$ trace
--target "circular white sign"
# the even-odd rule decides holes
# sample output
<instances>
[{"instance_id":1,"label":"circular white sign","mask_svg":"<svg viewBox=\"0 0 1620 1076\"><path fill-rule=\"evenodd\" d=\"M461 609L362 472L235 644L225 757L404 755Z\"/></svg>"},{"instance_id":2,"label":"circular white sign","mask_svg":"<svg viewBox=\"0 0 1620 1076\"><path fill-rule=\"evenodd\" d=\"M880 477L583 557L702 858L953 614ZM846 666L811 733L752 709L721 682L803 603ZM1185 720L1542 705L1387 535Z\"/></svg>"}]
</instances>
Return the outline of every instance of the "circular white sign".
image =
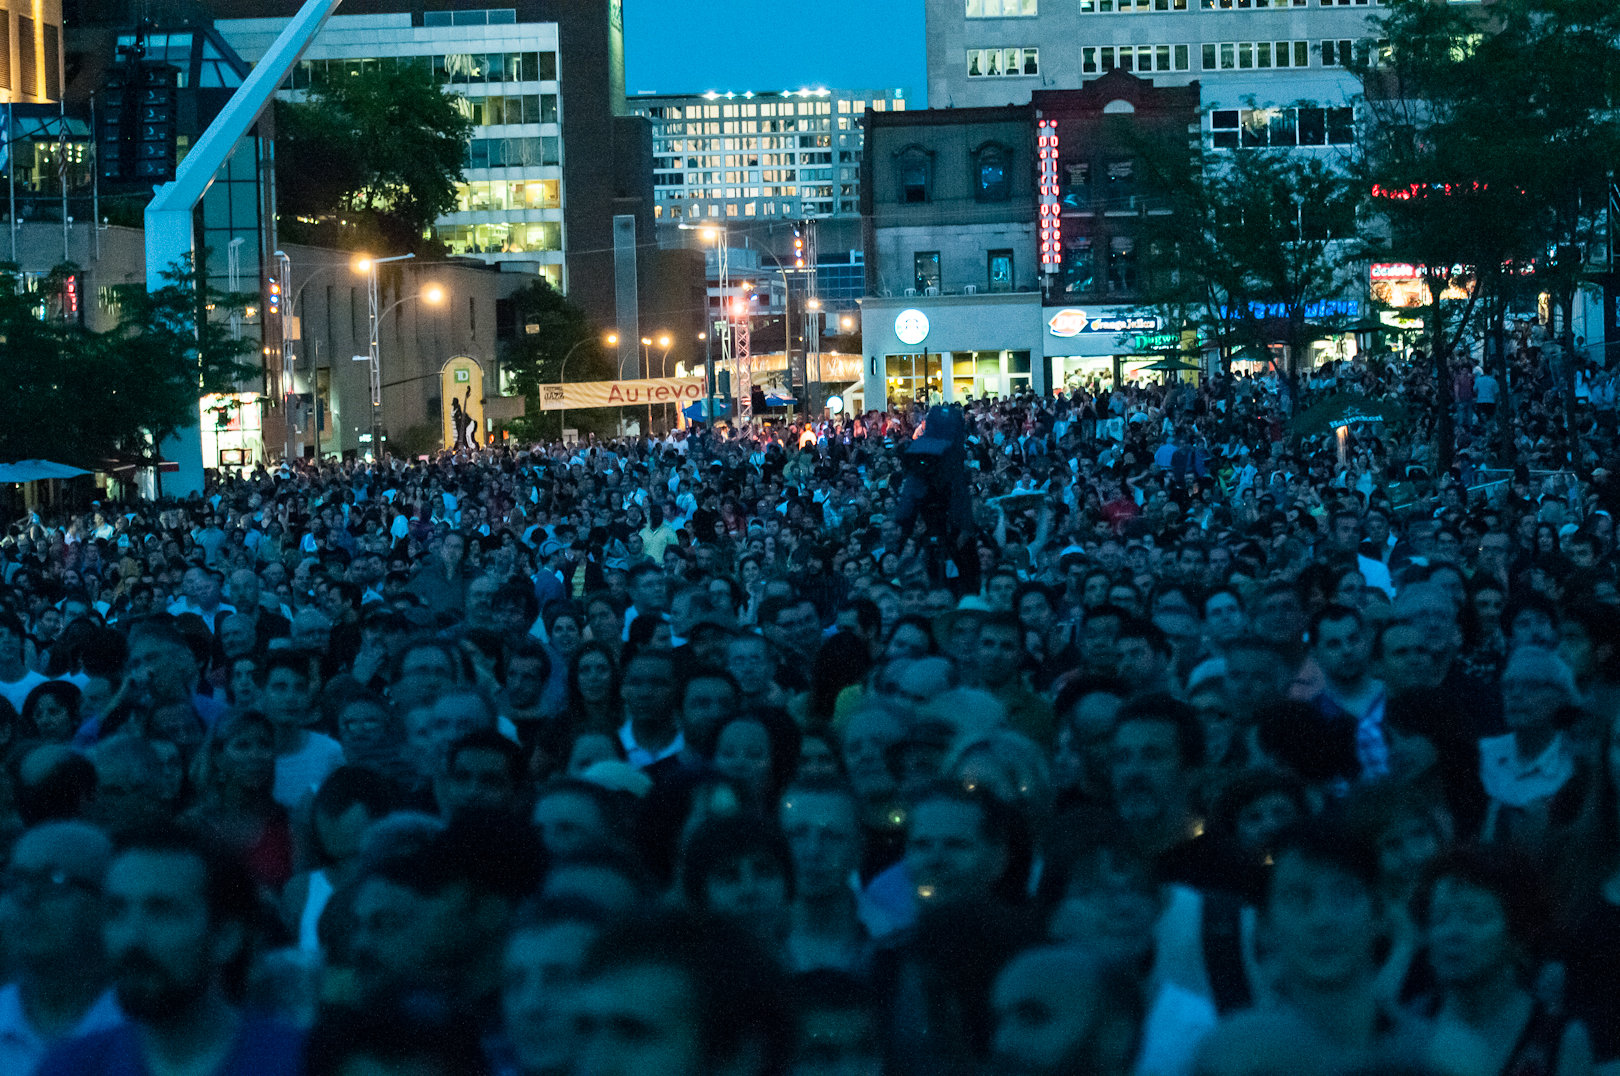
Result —
<instances>
[{"instance_id":1,"label":"circular white sign","mask_svg":"<svg viewBox=\"0 0 1620 1076\"><path fill-rule=\"evenodd\" d=\"M834 395L828 397L826 401L826 407L834 415L840 414L844 409L844 402L840 396Z\"/></svg>"},{"instance_id":2,"label":"circular white sign","mask_svg":"<svg viewBox=\"0 0 1620 1076\"><path fill-rule=\"evenodd\" d=\"M920 344L927 336L929 331L929 320L922 311L915 309L906 309L897 316L894 325L895 336L903 343L910 345Z\"/></svg>"}]
</instances>

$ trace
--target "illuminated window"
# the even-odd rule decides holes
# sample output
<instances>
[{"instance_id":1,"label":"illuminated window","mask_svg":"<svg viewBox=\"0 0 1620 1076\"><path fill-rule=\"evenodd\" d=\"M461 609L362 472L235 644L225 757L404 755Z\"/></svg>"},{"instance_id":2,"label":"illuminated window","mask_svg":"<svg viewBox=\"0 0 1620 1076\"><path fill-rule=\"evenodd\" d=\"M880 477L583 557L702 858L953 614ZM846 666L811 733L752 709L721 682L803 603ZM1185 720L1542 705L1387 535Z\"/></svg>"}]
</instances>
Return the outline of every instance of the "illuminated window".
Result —
<instances>
[{"instance_id":1,"label":"illuminated window","mask_svg":"<svg viewBox=\"0 0 1620 1076\"><path fill-rule=\"evenodd\" d=\"M1038 0L966 0L966 18L992 18L1031 17L1038 14Z\"/></svg>"},{"instance_id":2,"label":"illuminated window","mask_svg":"<svg viewBox=\"0 0 1620 1076\"><path fill-rule=\"evenodd\" d=\"M987 143L975 152L973 177L975 200L981 202L999 202L1008 200L1010 196L1010 149L1000 143Z\"/></svg>"}]
</instances>

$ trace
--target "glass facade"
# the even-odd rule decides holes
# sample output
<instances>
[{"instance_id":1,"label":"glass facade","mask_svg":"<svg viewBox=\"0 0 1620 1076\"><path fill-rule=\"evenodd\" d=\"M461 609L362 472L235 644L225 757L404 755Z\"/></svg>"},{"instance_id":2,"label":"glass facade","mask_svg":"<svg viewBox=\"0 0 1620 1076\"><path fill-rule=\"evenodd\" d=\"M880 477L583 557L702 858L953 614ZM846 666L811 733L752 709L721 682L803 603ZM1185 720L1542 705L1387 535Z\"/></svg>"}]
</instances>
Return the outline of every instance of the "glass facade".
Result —
<instances>
[{"instance_id":1,"label":"glass facade","mask_svg":"<svg viewBox=\"0 0 1620 1076\"><path fill-rule=\"evenodd\" d=\"M737 93L682 96L641 96L629 102L632 113L649 117L654 127L655 215L660 222L712 219L858 217L859 172L864 138L861 120L869 106L876 111L904 111L906 102L904 90L801 90L782 93Z\"/></svg>"}]
</instances>

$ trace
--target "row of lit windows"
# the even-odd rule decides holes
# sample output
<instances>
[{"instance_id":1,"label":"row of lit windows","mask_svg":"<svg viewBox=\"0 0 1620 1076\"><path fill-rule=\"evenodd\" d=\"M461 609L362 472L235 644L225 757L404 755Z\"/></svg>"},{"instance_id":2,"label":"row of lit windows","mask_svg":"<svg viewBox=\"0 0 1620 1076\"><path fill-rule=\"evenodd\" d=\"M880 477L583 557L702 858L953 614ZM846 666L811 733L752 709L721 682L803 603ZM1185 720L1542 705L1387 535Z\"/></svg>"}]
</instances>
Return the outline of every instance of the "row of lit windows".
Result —
<instances>
[{"instance_id":1,"label":"row of lit windows","mask_svg":"<svg viewBox=\"0 0 1620 1076\"><path fill-rule=\"evenodd\" d=\"M830 135L801 135L780 138L676 139L654 140L654 154L692 152L714 152L718 151L829 148L832 144ZM845 144L845 137L840 137L839 145ZM858 136L855 144L861 144Z\"/></svg>"},{"instance_id":2,"label":"row of lit windows","mask_svg":"<svg viewBox=\"0 0 1620 1076\"><path fill-rule=\"evenodd\" d=\"M744 183L749 181L770 183L828 181L835 178L835 170L830 168L772 169L768 168L762 170L671 172L654 172L655 187L663 187L723 183L727 184ZM851 181L855 179L854 170L845 168L837 178Z\"/></svg>"},{"instance_id":3,"label":"row of lit windows","mask_svg":"<svg viewBox=\"0 0 1620 1076\"><path fill-rule=\"evenodd\" d=\"M666 123L657 133L662 136L734 134L749 134L800 131L828 131L834 129L833 120L826 118L809 118L805 119L716 121L682 123L678 122ZM841 120L838 129L848 129L847 120Z\"/></svg>"},{"instance_id":4,"label":"row of lit windows","mask_svg":"<svg viewBox=\"0 0 1620 1076\"><path fill-rule=\"evenodd\" d=\"M1039 74L1038 48L1003 47L1003 48L966 49L968 77L1034 76Z\"/></svg>"},{"instance_id":5,"label":"row of lit windows","mask_svg":"<svg viewBox=\"0 0 1620 1076\"><path fill-rule=\"evenodd\" d=\"M532 123L558 123L558 96L553 93L478 97L457 97L453 99L461 111L477 126Z\"/></svg>"},{"instance_id":6,"label":"row of lit windows","mask_svg":"<svg viewBox=\"0 0 1620 1076\"><path fill-rule=\"evenodd\" d=\"M435 227L435 235L454 255L541 252L562 250L561 224L553 222L534 223L504 223L441 225Z\"/></svg>"},{"instance_id":7,"label":"row of lit windows","mask_svg":"<svg viewBox=\"0 0 1620 1076\"><path fill-rule=\"evenodd\" d=\"M548 209L560 208L559 180L498 181L461 183L456 185L456 212L499 210Z\"/></svg>"},{"instance_id":8,"label":"row of lit windows","mask_svg":"<svg viewBox=\"0 0 1620 1076\"><path fill-rule=\"evenodd\" d=\"M855 200L821 200L815 201L807 200L799 203L783 202L732 202L702 206L654 206L655 218L679 220L683 218L692 219L728 217L780 216L801 218L832 215L837 204L837 212L853 214L858 210Z\"/></svg>"},{"instance_id":9,"label":"row of lit windows","mask_svg":"<svg viewBox=\"0 0 1620 1076\"><path fill-rule=\"evenodd\" d=\"M749 167L775 167L795 164L795 155L791 153L745 155L733 154L707 156L677 157L654 157L654 170L663 170L684 168ZM830 163L831 156L829 152L800 154L804 163ZM846 152L840 155L841 160L849 160L850 154Z\"/></svg>"},{"instance_id":10,"label":"row of lit windows","mask_svg":"<svg viewBox=\"0 0 1620 1076\"><path fill-rule=\"evenodd\" d=\"M751 167L773 167L796 164L793 153L779 154L756 155L715 155L711 157L696 156L688 157L655 157L653 165L655 171L684 168Z\"/></svg>"},{"instance_id":11,"label":"row of lit windows","mask_svg":"<svg viewBox=\"0 0 1620 1076\"><path fill-rule=\"evenodd\" d=\"M357 76L366 71L381 69L388 70L415 65L429 66L441 85L467 86L494 83L534 81L555 81L557 77L557 56L555 52L515 52L511 53L424 55L372 58L314 59L299 61L290 75L290 88L296 90L322 86L344 77Z\"/></svg>"},{"instance_id":12,"label":"row of lit windows","mask_svg":"<svg viewBox=\"0 0 1620 1076\"><path fill-rule=\"evenodd\" d=\"M1190 45L1155 45L1086 47L1081 49L1082 74L1105 73L1117 68L1127 71L1151 72L1156 71L1190 71Z\"/></svg>"},{"instance_id":13,"label":"row of lit windows","mask_svg":"<svg viewBox=\"0 0 1620 1076\"><path fill-rule=\"evenodd\" d=\"M799 195L800 189L796 184L783 186L695 188L689 191L676 190L656 192L655 200L674 201L689 200L693 201L753 198L794 197ZM811 188L805 187L802 192L809 195Z\"/></svg>"},{"instance_id":14,"label":"row of lit windows","mask_svg":"<svg viewBox=\"0 0 1620 1076\"><path fill-rule=\"evenodd\" d=\"M833 139L827 134L790 134L785 138L677 138L653 139L653 154L678 154L682 152L712 152L724 149L794 149L831 146ZM844 144L844 139L839 139L839 144ZM855 139L855 143L860 144L860 139Z\"/></svg>"},{"instance_id":15,"label":"row of lit windows","mask_svg":"<svg viewBox=\"0 0 1620 1076\"><path fill-rule=\"evenodd\" d=\"M806 116L829 115L833 109L832 101L773 102L654 106L635 109L636 113L663 120ZM850 112L848 100L840 100L838 111L844 113ZM861 102L857 111L864 111L865 103Z\"/></svg>"},{"instance_id":16,"label":"row of lit windows","mask_svg":"<svg viewBox=\"0 0 1620 1076\"><path fill-rule=\"evenodd\" d=\"M869 103L864 99L841 99L835 102L823 101L814 102L750 103L716 105L712 104L683 106L650 106L632 109L635 114L644 115L656 120L742 119L760 117L825 116L835 111L840 114L864 114ZM870 102L873 111L886 111L891 103L885 99L875 99ZM905 100L899 99L892 101L893 111L905 111Z\"/></svg>"}]
</instances>

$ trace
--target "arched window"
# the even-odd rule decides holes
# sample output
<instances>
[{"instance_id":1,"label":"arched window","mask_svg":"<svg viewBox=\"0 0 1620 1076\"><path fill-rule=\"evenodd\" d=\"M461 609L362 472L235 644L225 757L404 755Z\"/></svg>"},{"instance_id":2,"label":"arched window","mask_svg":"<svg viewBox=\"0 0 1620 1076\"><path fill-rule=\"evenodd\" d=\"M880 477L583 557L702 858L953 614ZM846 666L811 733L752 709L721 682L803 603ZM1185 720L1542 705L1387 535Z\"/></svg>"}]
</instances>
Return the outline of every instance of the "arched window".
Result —
<instances>
[{"instance_id":1,"label":"arched window","mask_svg":"<svg viewBox=\"0 0 1620 1076\"><path fill-rule=\"evenodd\" d=\"M904 204L922 204L931 201L933 153L913 144L897 152L899 187L898 200Z\"/></svg>"},{"instance_id":2,"label":"arched window","mask_svg":"<svg viewBox=\"0 0 1620 1076\"><path fill-rule=\"evenodd\" d=\"M973 188L976 202L1000 202L1009 200L1011 191L1010 175L1012 154L1009 148L1001 143L987 142L973 151Z\"/></svg>"}]
</instances>

